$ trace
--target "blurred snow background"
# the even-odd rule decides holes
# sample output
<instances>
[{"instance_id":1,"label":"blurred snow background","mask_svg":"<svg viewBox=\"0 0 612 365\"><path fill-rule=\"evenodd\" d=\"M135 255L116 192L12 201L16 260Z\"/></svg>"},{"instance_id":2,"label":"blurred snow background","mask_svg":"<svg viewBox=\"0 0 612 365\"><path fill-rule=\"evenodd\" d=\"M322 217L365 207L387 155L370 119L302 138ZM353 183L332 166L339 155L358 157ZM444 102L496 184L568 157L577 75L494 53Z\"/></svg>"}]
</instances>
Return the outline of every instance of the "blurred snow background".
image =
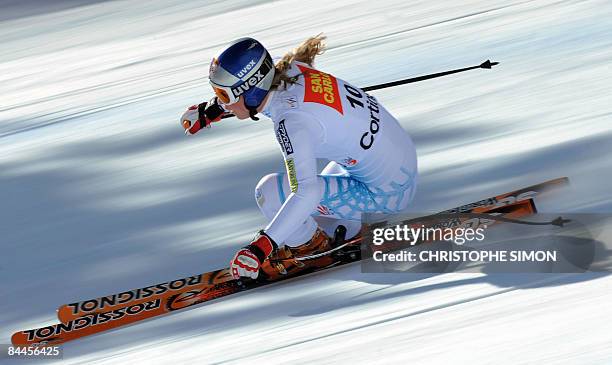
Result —
<instances>
[{"instance_id":1,"label":"blurred snow background","mask_svg":"<svg viewBox=\"0 0 612 365\"><path fill-rule=\"evenodd\" d=\"M360 86L477 64L488 58L501 64L492 70L479 70L373 93L413 136L419 154L420 184L412 212L432 212L560 176L569 176L573 187L560 199L542 207L551 212L611 212L612 204L609 182L612 177L612 71L612 4L608 1L342 1L16 1L0 1L0 298L0 342L9 342L12 332L56 322L54 308L65 303L156 283L225 266L231 255L265 224L253 200L253 188L261 176L284 168L269 121L227 120L193 137L184 136L177 120L186 107L212 97L206 78L211 57L233 38L252 35L278 56L321 31L328 36L328 52L319 58L316 66ZM608 275L362 274L358 264L338 270L218 301L189 311L65 345L65 363L221 363L225 362L318 363L349 361L359 363L511 363L611 363L611 280Z\"/></svg>"}]
</instances>

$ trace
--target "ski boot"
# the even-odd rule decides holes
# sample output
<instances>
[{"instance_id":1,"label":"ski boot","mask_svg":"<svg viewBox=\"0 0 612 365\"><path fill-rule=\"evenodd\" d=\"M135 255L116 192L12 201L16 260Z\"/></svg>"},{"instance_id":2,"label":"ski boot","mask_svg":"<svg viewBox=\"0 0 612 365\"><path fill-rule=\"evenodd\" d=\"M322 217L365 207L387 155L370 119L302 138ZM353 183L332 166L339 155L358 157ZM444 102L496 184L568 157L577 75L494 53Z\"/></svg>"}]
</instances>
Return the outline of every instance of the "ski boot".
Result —
<instances>
[{"instance_id":1,"label":"ski boot","mask_svg":"<svg viewBox=\"0 0 612 365\"><path fill-rule=\"evenodd\" d=\"M316 232L308 242L296 247L283 246L272 252L268 258L262 263L260 275L264 281L274 281L282 278L294 276L305 271L310 271L331 265L335 261L330 255L326 255L310 260L301 261L295 258L311 255L328 251L332 248L330 244L331 240L323 230L317 228Z\"/></svg>"}]
</instances>

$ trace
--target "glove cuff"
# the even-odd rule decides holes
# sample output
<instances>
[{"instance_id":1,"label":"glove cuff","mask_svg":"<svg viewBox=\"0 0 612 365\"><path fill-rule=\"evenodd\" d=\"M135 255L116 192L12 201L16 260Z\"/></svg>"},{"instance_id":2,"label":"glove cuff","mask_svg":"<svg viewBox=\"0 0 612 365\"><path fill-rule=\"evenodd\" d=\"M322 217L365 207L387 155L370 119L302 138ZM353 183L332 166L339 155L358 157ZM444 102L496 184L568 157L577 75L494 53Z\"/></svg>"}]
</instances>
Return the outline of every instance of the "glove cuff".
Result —
<instances>
[{"instance_id":1,"label":"glove cuff","mask_svg":"<svg viewBox=\"0 0 612 365\"><path fill-rule=\"evenodd\" d=\"M259 260L262 264L266 258L270 255L272 251L278 248L277 244L262 230L261 230L253 241L247 246L245 248L252 252Z\"/></svg>"},{"instance_id":2,"label":"glove cuff","mask_svg":"<svg viewBox=\"0 0 612 365\"><path fill-rule=\"evenodd\" d=\"M225 110L219 103L217 97L213 97L208 103L208 107L204 109L204 114L207 120L211 122L216 122L220 120L222 116L226 111Z\"/></svg>"},{"instance_id":3,"label":"glove cuff","mask_svg":"<svg viewBox=\"0 0 612 365\"><path fill-rule=\"evenodd\" d=\"M198 119L201 123L202 124L207 124L206 121L206 112L207 102L203 102L198 105Z\"/></svg>"}]
</instances>

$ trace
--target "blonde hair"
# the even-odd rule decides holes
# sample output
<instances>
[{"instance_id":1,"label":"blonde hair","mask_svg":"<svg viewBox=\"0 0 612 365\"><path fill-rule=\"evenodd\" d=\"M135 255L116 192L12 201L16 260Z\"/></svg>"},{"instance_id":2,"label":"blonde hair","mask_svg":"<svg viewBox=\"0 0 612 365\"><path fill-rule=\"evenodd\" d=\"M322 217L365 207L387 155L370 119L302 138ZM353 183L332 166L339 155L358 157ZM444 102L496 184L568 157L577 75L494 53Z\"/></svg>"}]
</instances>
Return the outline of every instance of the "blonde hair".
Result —
<instances>
[{"instance_id":1,"label":"blonde hair","mask_svg":"<svg viewBox=\"0 0 612 365\"><path fill-rule=\"evenodd\" d=\"M302 44L292 51L287 52L275 66L275 75L272 84L271 89L277 89L282 85L286 87L287 84L295 84L297 81L297 76L291 77L287 75L291 62L296 61L305 63L313 67L315 57L324 53L326 45L323 41L327 38L321 34L319 35L306 39Z\"/></svg>"}]
</instances>

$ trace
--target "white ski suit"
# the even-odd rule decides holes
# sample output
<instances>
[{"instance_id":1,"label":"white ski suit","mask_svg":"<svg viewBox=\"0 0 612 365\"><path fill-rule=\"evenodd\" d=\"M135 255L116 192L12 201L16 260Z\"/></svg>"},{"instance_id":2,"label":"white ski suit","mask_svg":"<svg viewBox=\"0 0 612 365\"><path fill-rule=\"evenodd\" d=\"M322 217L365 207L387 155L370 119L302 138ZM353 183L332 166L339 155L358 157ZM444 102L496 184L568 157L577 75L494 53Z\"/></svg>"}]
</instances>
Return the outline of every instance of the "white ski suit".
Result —
<instances>
[{"instance_id":1,"label":"white ski suit","mask_svg":"<svg viewBox=\"0 0 612 365\"><path fill-rule=\"evenodd\" d=\"M277 138L285 160L286 172L267 175L257 184L255 195L258 206L270 222L264 231L278 244L297 245L308 241L313 235L318 223L330 235L339 223L348 227L347 238L355 235L359 231L362 212L396 213L406 208L416 192L417 166L416 152L411 139L395 118L372 96L346 82L303 63L294 62L288 72L288 76L297 76L296 83L271 91L262 113L273 120ZM317 174L317 158L331 161L321 173Z\"/></svg>"}]
</instances>

